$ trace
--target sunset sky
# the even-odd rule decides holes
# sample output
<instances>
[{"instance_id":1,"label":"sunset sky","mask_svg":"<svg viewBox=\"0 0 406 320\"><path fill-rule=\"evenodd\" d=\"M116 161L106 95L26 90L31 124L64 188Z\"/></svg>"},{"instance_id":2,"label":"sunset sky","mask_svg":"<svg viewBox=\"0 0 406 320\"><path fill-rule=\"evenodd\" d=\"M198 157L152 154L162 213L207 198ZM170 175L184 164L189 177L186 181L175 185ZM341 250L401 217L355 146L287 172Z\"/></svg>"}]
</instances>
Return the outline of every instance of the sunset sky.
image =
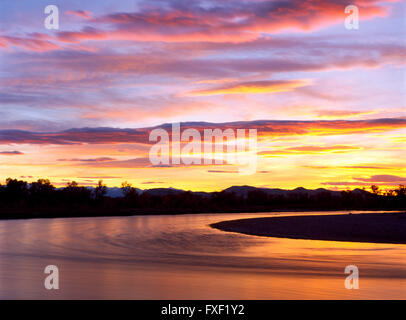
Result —
<instances>
[{"instance_id":1,"label":"sunset sky","mask_svg":"<svg viewBox=\"0 0 406 320\"><path fill-rule=\"evenodd\" d=\"M406 155L406 5L404 1L342 0L279 1L271 0L160 0L36 1L2 0L0 4L0 182L9 177L31 181L48 177L58 188L73 180L85 185L92 185L102 178L108 186L120 186L121 182L127 181L140 188L170 187L206 191L220 190L235 185L293 189L300 186L308 188L351 189L375 184L387 188L406 183L405 159ZM147 140L151 128L182 121L182 128L258 129L258 168L255 174L239 175L235 165L152 166L148 158L151 143ZM59 31L44 28L44 9L49 3L59 7ZM349 4L358 6L360 15L359 30L346 30L344 7Z\"/></svg>"}]
</instances>

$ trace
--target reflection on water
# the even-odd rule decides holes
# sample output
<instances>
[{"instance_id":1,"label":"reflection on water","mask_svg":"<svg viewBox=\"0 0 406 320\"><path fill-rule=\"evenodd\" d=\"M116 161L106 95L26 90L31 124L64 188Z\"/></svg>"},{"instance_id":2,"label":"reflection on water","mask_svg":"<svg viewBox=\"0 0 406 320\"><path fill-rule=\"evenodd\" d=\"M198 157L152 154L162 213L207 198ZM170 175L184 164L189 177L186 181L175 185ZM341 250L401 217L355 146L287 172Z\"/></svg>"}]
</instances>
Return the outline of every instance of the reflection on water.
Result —
<instances>
[{"instance_id":1,"label":"reflection on water","mask_svg":"<svg viewBox=\"0 0 406 320\"><path fill-rule=\"evenodd\" d=\"M128 217L0 221L0 298L28 298L51 299L56 298L129 299L354 299L406 299L406 245L357 243L269 238L223 232L209 227L211 223L239 218L266 216L277 214L263 213L259 214L211 214L168 216L142 216ZM44 267L51 264L58 266L60 271L60 290L47 291L44 287ZM344 288L344 267L351 264L357 265L360 271L360 290L348 290Z\"/></svg>"}]
</instances>

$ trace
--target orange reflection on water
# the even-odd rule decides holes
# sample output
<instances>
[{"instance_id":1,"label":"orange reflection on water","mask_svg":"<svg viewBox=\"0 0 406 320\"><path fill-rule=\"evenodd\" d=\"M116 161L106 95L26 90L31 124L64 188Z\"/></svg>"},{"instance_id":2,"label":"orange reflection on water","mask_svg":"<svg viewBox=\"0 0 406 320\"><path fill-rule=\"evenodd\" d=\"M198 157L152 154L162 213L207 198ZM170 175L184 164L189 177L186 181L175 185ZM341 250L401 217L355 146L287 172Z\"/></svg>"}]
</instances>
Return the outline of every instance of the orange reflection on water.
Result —
<instances>
[{"instance_id":1,"label":"orange reflection on water","mask_svg":"<svg viewBox=\"0 0 406 320\"><path fill-rule=\"evenodd\" d=\"M0 298L48 298L139 299L392 299L406 299L406 245L339 242L260 237L220 231L209 227L211 223L231 219L274 215L279 213L262 213L258 214L216 214L65 219L43 220L0 221ZM49 264L56 264L60 269L61 277L60 289L56 294L43 289L44 267ZM360 275L360 290L348 290L344 288L344 268L348 265L357 265Z\"/></svg>"}]
</instances>

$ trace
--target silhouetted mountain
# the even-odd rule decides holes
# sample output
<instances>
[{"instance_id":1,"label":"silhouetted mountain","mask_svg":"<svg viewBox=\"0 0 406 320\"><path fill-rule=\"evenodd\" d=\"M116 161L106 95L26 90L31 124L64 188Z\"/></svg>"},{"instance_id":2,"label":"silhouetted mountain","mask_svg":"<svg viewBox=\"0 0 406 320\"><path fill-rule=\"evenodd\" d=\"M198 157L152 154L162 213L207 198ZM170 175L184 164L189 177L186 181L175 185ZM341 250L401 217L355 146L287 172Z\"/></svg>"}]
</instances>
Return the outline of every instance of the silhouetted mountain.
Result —
<instances>
[{"instance_id":1,"label":"silhouetted mountain","mask_svg":"<svg viewBox=\"0 0 406 320\"><path fill-rule=\"evenodd\" d=\"M111 188L107 188L107 191L106 196L113 198L119 198L124 196L123 193L122 189L118 187L109 187ZM136 190L139 192L141 192L141 190L139 189ZM92 189L94 189L93 187Z\"/></svg>"},{"instance_id":2,"label":"silhouetted mountain","mask_svg":"<svg viewBox=\"0 0 406 320\"><path fill-rule=\"evenodd\" d=\"M186 191L178 189L172 188L152 188L154 189L149 189L141 190L141 193L147 193L148 195L155 196L159 196L176 195L180 194Z\"/></svg>"},{"instance_id":3,"label":"silhouetted mountain","mask_svg":"<svg viewBox=\"0 0 406 320\"><path fill-rule=\"evenodd\" d=\"M300 187L290 190L275 188L254 187L252 186L245 185L243 186L233 186L225 189L221 192L229 193L233 193L237 196L246 198L250 192L262 192L269 196L283 196L287 197L295 195L306 196L316 196L322 194L328 194L334 197L340 197L343 191L334 191L323 188L313 189L308 189ZM215 192L189 191L173 188L160 188L144 189L134 188L138 194L147 194L151 196L159 196L178 195L187 192L204 197L208 197ZM119 198L124 196L122 188L116 187L108 187L107 190L106 196L113 198ZM372 195L370 192L358 188L350 191L351 194L356 194L362 196ZM95 188L93 187L85 187L93 192ZM58 188L58 190L62 190L64 188Z\"/></svg>"},{"instance_id":4,"label":"silhouetted mountain","mask_svg":"<svg viewBox=\"0 0 406 320\"><path fill-rule=\"evenodd\" d=\"M233 193L237 196L241 196L246 197L249 192L258 191L263 192L268 195L275 196L288 196L296 194L297 195L306 195L311 196L323 193L327 193L333 196L340 196L341 191L333 191L322 188L319 188L314 190L301 187L292 190L288 190L276 188L270 188L256 187L244 185L245 186L234 186L224 189L223 192L229 193ZM204 196L208 196L214 192L186 191L181 189L171 188L161 188L143 189L135 188L139 194L146 193L152 196L164 196L171 195L180 194L184 192L190 192L194 194ZM124 195L121 188L115 187L111 187L107 189L106 196L114 198L124 197ZM362 194L370 194L370 192L363 190L359 189L355 189L351 192ZM94 191L94 187L87 187L89 189Z\"/></svg>"},{"instance_id":5,"label":"silhouetted mountain","mask_svg":"<svg viewBox=\"0 0 406 320\"><path fill-rule=\"evenodd\" d=\"M311 190L301 187L291 190L287 190L276 188L260 188L249 186L233 186L223 190L226 192L233 192L238 196L242 196L246 197L249 192L256 191L260 191L266 193L267 195L286 196L295 194L306 195L316 195L322 193L328 193L333 196L339 196L341 193L341 191L333 191L321 188L315 190Z\"/></svg>"}]
</instances>

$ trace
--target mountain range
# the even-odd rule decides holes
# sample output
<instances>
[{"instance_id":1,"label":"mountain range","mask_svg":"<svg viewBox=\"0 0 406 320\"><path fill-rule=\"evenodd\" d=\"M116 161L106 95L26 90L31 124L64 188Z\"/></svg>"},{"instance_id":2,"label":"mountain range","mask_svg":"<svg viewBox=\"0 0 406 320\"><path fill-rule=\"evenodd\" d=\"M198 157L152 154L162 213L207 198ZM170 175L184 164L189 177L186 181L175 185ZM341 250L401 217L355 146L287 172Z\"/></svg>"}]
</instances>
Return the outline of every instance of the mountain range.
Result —
<instances>
[{"instance_id":1,"label":"mountain range","mask_svg":"<svg viewBox=\"0 0 406 320\"><path fill-rule=\"evenodd\" d=\"M279 196L304 195L312 196L323 193L327 193L333 196L340 196L341 191L334 191L322 188L314 189L314 190L301 187L292 190L288 190L277 188L268 188L248 186L244 185L245 186L233 186L223 190L225 192L229 193L233 193L240 197L246 197L249 192L255 191L259 191L263 192L268 195ZM153 196L162 196L174 194L179 194L187 191L183 190L174 188L164 188L140 189L136 188L138 194L147 193ZM123 197L123 194L121 188L116 187L112 187L107 189L106 195L110 197L115 198ZM208 196L215 192L189 191L189 192L203 196ZM361 189L355 189L351 191L351 193L366 194L370 194L369 192ZM94 187L88 187L92 189Z\"/></svg>"}]
</instances>

